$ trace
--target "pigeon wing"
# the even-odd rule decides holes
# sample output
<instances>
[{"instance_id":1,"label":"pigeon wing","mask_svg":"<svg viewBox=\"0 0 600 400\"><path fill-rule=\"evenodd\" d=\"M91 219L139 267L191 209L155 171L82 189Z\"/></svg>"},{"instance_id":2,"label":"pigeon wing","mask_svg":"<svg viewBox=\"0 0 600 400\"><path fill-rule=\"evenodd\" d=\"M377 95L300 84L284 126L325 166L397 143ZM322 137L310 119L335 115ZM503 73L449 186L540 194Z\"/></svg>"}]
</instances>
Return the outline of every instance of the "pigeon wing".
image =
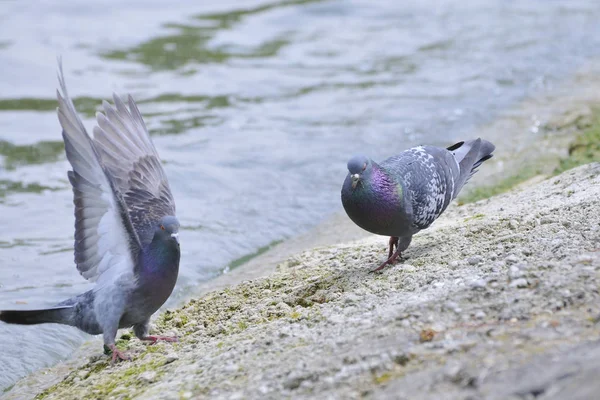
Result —
<instances>
[{"instance_id":1,"label":"pigeon wing","mask_svg":"<svg viewBox=\"0 0 600 400\"><path fill-rule=\"evenodd\" d=\"M133 277L140 244L128 214L126 203L109 174L100 161L98 152L83 125L68 94L63 75L62 66L59 62L59 80L61 91L57 91L59 106L57 110L59 120L62 127L66 154L73 169L67 173L73 189L75 210L75 262L79 271L84 278L103 284L115 281L124 277Z\"/></svg>"},{"instance_id":2,"label":"pigeon wing","mask_svg":"<svg viewBox=\"0 0 600 400\"><path fill-rule=\"evenodd\" d=\"M454 191L454 182L458 174L458 166L452 155L448 150L432 146L420 146L406 150L398 156L391 157L380 164L388 170L393 171L396 177L403 180L406 190L410 191L412 214L412 224L416 231L427 228L438 218L451 202Z\"/></svg>"},{"instance_id":3,"label":"pigeon wing","mask_svg":"<svg viewBox=\"0 0 600 400\"><path fill-rule=\"evenodd\" d=\"M107 102L103 102L104 113L97 113L97 125L94 129L94 146L99 152L103 164L115 182L116 188L122 194L127 207L130 219L142 245L148 244L152 239L156 226L163 217L169 215L175 216L175 204L167 179L157 152L148 134L146 126L138 109L132 97L128 97L128 108L118 96L113 94L114 107Z\"/></svg>"}]
</instances>

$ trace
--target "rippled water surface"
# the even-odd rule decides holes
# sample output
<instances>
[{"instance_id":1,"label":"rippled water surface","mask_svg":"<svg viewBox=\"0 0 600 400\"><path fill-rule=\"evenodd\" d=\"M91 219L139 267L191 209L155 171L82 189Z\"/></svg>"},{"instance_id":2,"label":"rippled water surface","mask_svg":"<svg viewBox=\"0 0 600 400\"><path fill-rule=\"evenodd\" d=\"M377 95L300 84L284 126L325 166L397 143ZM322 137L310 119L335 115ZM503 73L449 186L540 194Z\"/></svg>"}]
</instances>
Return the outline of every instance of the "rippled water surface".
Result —
<instances>
[{"instance_id":1,"label":"rippled water surface","mask_svg":"<svg viewBox=\"0 0 600 400\"><path fill-rule=\"evenodd\" d=\"M0 309L50 305L90 288L73 266L73 197L65 174L68 168L55 112L56 56L62 54L69 90L89 129L100 102L114 92L132 94L138 101L170 179L182 225L182 259L180 279L171 305L193 291L194 284L217 276L241 258L304 231L340 209L339 193L348 157L359 150L377 159L419 143L449 144L525 96L542 92L600 52L600 5L597 1L381 0L214 1L98 0L92 2L1 0L0 15ZM26 373L66 357L86 337L74 329L54 326L17 327L0 324L0 388L6 387Z\"/></svg>"}]
</instances>

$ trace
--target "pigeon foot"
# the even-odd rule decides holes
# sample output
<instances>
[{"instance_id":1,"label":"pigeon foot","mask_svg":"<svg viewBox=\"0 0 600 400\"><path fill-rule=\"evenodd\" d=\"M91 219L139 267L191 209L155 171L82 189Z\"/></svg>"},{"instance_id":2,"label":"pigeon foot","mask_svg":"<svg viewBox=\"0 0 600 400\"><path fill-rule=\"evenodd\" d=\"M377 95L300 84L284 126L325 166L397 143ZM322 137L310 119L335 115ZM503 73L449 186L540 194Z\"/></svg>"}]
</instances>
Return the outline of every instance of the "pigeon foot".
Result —
<instances>
[{"instance_id":1,"label":"pigeon foot","mask_svg":"<svg viewBox=\"0 0 600 400\"><path fill-rule=\"evenodd\" d=\"M115 344L112 344L108 346L112 353L112 364L114 364L119 360L126 361L131 360L131 358L123 352L119 350L118 349Z\"/></svg>"},{"instance_id":2,"label":"pigeon foot","mask_svg":"<svg viewBox=\"0 0 600 400\"><path fill-rule=\"evenodd\" d=\"M401 255L401 251L398 250L399 237L395 237L391 236L389 240L389 250L388 259L381 264L375 269L371 270L370 273L377 272L383 269L386 265L394 263ZM394 246L397 249L394 253Z\"/></svg>"},{"instance_id":3,"label":"pigeon foot","mask_svg":"<svg viewBox=\"0 0 600 400\"><path fill-rule=\"evenodd\" d=\"M370 273L378 272L378 271L382 270L385 266L393 264L401 255L401 252L397 250L394 254L385 261L379 265L376 269L371 270Z\"/></svg>"},{"instance_id":4,"label":"pigeon foot","mask_svg":"<svg viewBox=\"0 0 600 400\"><path fill-rule=\"evenodd\" d=\"M146 341L150 341L152 342L148 345L153 345L157 343L158 341L173 342L177 342L178 338L177 337L159 336L150 335L142 338L140 339Z\"/></svg>"}]
</instances>

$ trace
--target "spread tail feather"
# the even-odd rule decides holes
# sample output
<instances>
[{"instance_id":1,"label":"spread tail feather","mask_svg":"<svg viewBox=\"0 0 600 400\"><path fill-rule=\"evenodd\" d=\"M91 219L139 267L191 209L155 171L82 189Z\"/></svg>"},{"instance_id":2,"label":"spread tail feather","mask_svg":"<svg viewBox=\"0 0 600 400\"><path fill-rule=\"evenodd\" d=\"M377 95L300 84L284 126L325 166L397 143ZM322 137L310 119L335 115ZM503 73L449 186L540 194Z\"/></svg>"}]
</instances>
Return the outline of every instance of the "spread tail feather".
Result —
<instances>
[{"instance_id":1,"label":"spread tail feather","mask_svg":"<svg viewBox=\"0 0 600 400\"><path fill-rule=\"evenodd\" d=\"M12 324L28 325L46 323L57 323L71 325L71 319L73 308L72 306L62 306L60 307L55 307L47 309L31 310L8 310L0 311L0 321Z\"/></svg>"},{"instance_id":2,"label":"spread tail feather","mask_svg":"<svg viewBox=\"0 0 600 400\"><path fill-rule=\"evenodd\" d=\"M477 170L478 167L485 161L491 158L495 147L491 142L478 138L478 139L457 143L447 148L447 150L451 151L459 165L460 171L459 176L455 183L454 197L456 197L462 188Z\"/></svg>"}]
</instances>

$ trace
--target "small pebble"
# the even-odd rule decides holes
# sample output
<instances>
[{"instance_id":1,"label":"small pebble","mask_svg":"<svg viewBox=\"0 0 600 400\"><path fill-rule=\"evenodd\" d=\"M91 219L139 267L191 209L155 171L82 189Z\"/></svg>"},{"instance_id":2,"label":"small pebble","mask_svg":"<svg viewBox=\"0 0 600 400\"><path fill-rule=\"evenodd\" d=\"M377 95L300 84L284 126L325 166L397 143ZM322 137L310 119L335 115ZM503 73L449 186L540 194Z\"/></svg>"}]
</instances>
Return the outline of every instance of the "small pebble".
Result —
<instances>
[{"instance_id":1,"label":"small pebble","mask_svg":"<svg viewBox=\"0 0 600 400\"><path fill-rule=\"evenodd\" d=\"M458 308L458 304L456 302L452 301L447 301L445 304L445 308L451 310Z\"/></svg>"},{"instance_id":2,"label":"small pebble","mask_svg":"<svg viewBox=\"0 0 600 400\"><path fill-rule=\"evenodd\" d=\"M401 270L404 272L411 273L416 271L416 268L413 266L409 264L404 264L401 266Z\"/></svg>"},{"instance_id":3,"label":"small pebble","mask_svg":"<svg viewBox=\"0 0 600 400\"><path fill-rule=\"evenodd\" d=\"M483 257L479 255L476 255L468 258L468 263L471 265L477 265L483 262Z\"/></svg>"},{"instance_id":4,"label":"small pebble","mask_svg":"<svg viewBox=\"0 0 600 400\"><path fill-rule=\"evenodd\" d=\"M223 367L224 371L231 373L238 371L238 367L237 364L231 363L227 365L224 368Z\"/></svg>"},{"instance_id":5,"label":"small pebble","mask_svg":"<svg viewBox=\"0 0 600 400\"><path fill-rule=\"evenodd\" d=\"M505 263L508 265L514 264L518 262L519 260L517 256L513 254L511 254L505 258Z\"/></svg>"},{"instance_id":6,"label":"small pebble","mask_svg":"<svg viewBox=\"0 0 600 400\"><path fill-rule=\"evenodd\" d=\"M259 392L264 395L265 393L266 395L269 391L269 387L266 385L261 385L259 388Z\"/></svg>"},{"instance_id":7,"label":"small pebble","mask_svg":"<svg viewBox=\"0 0 600 400\"><path fill-rule=\"evenodd\" d=\"M521 262L517 262L514 266L518 268L519 270L524 271L528 269L529 267L527 262L525 261L519 261Z\"/></svg>"},{"instance_id":8,"label":"small pebble","mask_svg":"<svg viewBox=\"0 0 600 400\"><path fill-rule=\"evenodd\" d=\"M485 288L486 286L486 281L483 279L474 279L474 280L470 282L469 286L473 289L478 289Z\"/></svg>"},{"instance_id":9,"label":"small pebble","mask_svg":"<svg viewBox=\"0 0 600 400\"><path fill-rule=\"evenodd\" d=\"M140 379L146 383L150 383L154 382L157 376L157 375L156 371L146 371L142 373L141 373L139 377Z\"/></svg>"},{"instance_id":10,"label":"small pebble","mask_svg":"<svg viewBox=\"0 0 600 400\"><path fill-rule=\"evenodd\" d=\"M523 273L517 265L511 265L509 271L509 277L513 280L520 278L523 276Z\"/></svg>"},{"instance_id":11,"label":"small pebble","mask_svg":"<svg viewBox=\"0 0 600 400\"><path fill-rule=\"evenodd\" d=\"M593 262L593 257L589 254L582 254L577 257L577 262L581 264L591 264L592 260Z\"/></svg>"},{"instance_id":12,"label":"small pebble","mask_svg":"<svg viewBox=\"0 0 600 400\"><path fill-rule=\"evenodd\" d=\"M360 302L360 297L353 293L348 293L345 297L344 301L348 304Z\"/></svg>"},{"instance_id":13,"label":"small pebble","mask_svg":"<svg viewBox=\"0 0 600 400\"><path fill-rule=\"evenodd\" d=\"M521 278L513 280L510 284L510 287L522 288L526 288L528 287L528 283L526 279L522 278Z\"/></svg>"},{"instance_id":14,"label":"small pebble","mask_svg":"<svg viewBox=\"0 0 600 400\"><path fill-rule=\"evenodd\" d=\"M169 353L166 357L165 364L169 364L179 359L179 356L175 353Z\"/></svg>"}]
</instances>

